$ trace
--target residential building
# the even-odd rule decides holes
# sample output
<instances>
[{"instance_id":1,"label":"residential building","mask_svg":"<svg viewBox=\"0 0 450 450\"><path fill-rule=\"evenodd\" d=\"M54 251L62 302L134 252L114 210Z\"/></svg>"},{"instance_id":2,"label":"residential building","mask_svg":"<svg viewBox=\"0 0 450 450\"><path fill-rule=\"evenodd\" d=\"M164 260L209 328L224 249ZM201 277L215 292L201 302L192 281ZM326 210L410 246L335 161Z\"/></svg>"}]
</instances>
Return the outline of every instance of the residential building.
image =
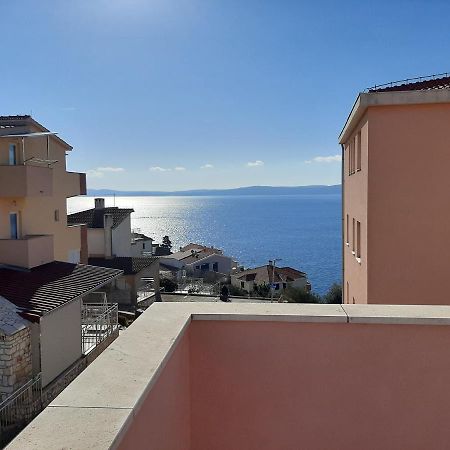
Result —
<instances>
[{"instance_id":1,"label":"residential building","mask_svg":"<svg viewBox=\"0 0 450 450\"><path fill-rule=\"evenodd\" d=\"M161 262L164 266L168 266L178 270L180 275L184 271L187 275L197 277L203 277L210 273L215 273L219 275L230 275L234 269L236 265L235 261L230 257L224 255L222 250L212 247L208 247L198 244L191 244L180 248L179 252L173 253L169 255L160 257Z\"/></svg>"},{"instance_id":2,"label":"residential building","mask_svg":"<svg viewBox=\"0 0 450 450\"><path fill-rule=\"evenodd\" d=\"M159 274L160 270L159 259L155 257L116 257L112 258L89 258L89 263L96 266L107 267L122 270L124 274L112 282L105 291L109 302L118 303L120 309L127 309L134 311L140 307L146 307L154 301L159 301L160 297Z\"/></svg>"},{"instance_id":3,"label":"residential building","mask_svg":"<svg viewBox=\"0 0 450 450\"><path fill-rule=\"evenodd\" d=\"M444 282L449 271L450 249L445 240L450 226L450 211L445 207L450 186L450 154L448 146L450 135L448 124L450 120L450 77L415 80L375 87L359 94L339 137L343 150L343 298L345 303L428 304L450 304Z\"/></svg>"},{"instance_id":4,"label":"residential building","mask_svg":"<svg viewBox=\"0 0 450 450\"><path fill-rule=\"evenodd\" d=\"M450 376L450 360L447 356L450 337L450 306L265 304L219 303L158 303L153 305L90 366L5 449L10 450L102 449L139 450L261 450L343 450L378 449L445 450L450 440L449 416L450 392L447 387Z\"/></svg>"},{"instance_id":5,"label":"residential building","mask_svg":"<svg viewBox=\"0 0 450 450\"><path fill-rule=\"evenodd\" d=\"M66 172L66 153L73 149L70 145L29 116L0 116L0 264L32 268L56 260L75 263L87 262L87 255L85 245L85 230L80 225L67 225L67 198L86 193L86 179L83 173Z\"/></svg>"},{"instance_id":6,"label":"residential building","mask_svg":"<svg viewBox=\"0 0 450 450\"><path fill-rule=\"evenodd\" d=\"M9 314L15 319L12 323L13 331L27 329L26 345L30 347L32 368L22 369L23 356L19 354L11 362L13 372L23 371L23 377L16 376L16 381L20 379L23 385L30 373L34 375L41 374L42 386L45 387L81 358L83 354L82 331L82 320L83 298L90 293L110 283L121 274L120 270L54 261L28 270L17 270L5 267L0 269L0 303L9 305ZM17 388L17 382L10 386L2 384L3 392L9 392L8 388ZM16 334L0 326L6 336ZM3 321L9 323L4 316ZM26 319L22 323L19 318Z\"/></svg>"},{"instance_id":7,"label":"residential building","mask_svg":"<svg viewBox=\"0 0 450 450\"><path fill-rule=\"evenodd\" d=\"M105 207L105 198L95 198L95 208L74 213L68 216L68 222L72 225L87 225L87 233L88 251L89 257L129 257L134 256L132 250L131 213L135 211L130 208Z\"/></svg>"},{"instance_id":8,"label":"residential building","mask_svg":"<svg viewBox=\"0 0 450 450\"><path fill-rule=\"evenodd\" d=\"M29 116L0 116L0 400L4 400L1 420L6 421L10 431L17 428L25 417L31 417L31 409L36 413L65 387L87 364L89 354L89 361L118 335L117 316L114 331L110 326L114 322L106 317L108 323L95 322L97 327L104 327L101 334L96 331L96 342L87 348L84 339L91 330L83 318L89 318L90 307L83 304L83 297L109 283L123 273L119 270L90 266L79 262L87 262L87 236L85 227L78 225L67 225L66 202L68 197L86 192L85 174L66 172L66 154L72 147ZM32 403L27 410L16 407L26 385L31 389L23 393ZM3 442L4 422L0 422L0 443ZM13 411L8 407L10 401L16 402ZM39 398L34 398L34 393L39 393Z\"/></svg>"},{"instance_id":9,"label":"residential building","mask_svg":"<svg viewBox=\"0 0 450 450\"><path fill-rule=\"evenodd\" d=\"M154 240L150 237L142 233L133 230L132 234L131 251L131 255L134 257L139 257L144 256L144 257L153 255L153 244Z\"/></svg>"},{"instance_id":10,"label":"residential building","mask_svg":"<svg viewBox=\"0 0 450 450\"><path fill-rule=\"evenodd\" d=\"M240 288L248 292L252 292L257 287L266 286L271 287L273 283L273 291L278 294L280 293L289 287L303 289L310 291L312 287L308 281L306 273L297 270L289 267L277 267L272 264L262 266L252 269L248 269L231 275L231 282L233 286Z\"/></svg>"}]
</instances>

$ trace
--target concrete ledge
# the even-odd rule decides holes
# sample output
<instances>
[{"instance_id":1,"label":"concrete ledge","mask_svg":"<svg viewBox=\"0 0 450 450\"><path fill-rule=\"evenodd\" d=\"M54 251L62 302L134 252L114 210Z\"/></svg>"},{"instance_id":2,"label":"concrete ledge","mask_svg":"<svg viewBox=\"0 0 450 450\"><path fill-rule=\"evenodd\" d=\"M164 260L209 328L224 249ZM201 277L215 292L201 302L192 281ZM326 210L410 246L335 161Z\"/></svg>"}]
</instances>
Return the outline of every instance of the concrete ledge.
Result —
<instances>
[{"instance_id":1,"label":"concrete ledge","mask_svg":"<svg viewBox=\"0 0 450 450\"><path fill-rule=\"evenodd\" d=\"M355 324L384 324L388 326L400 324L417 325L450 325L450 306L339 305L283 304L186 303L155 303L139 317L131 327L125 331L38 416L7 448L11 450L42 449L100 449L115 448L136 416L169 360L178 344L184 336L192 320L223 321L256 321L342 324L343 328Z\"/></svg>"},{"instance_id":2,"label":"concrete ledge","mask_svg":"<svg viewBox=\"0 0 450 450\"><path fill-rule=\"evenodd\" d=\"M348 316L349 323L370 324L399 324L422 325L450 325L450 306L403 305L363 305L343 304L342 308Z\"/></svg>"}]
</instances>

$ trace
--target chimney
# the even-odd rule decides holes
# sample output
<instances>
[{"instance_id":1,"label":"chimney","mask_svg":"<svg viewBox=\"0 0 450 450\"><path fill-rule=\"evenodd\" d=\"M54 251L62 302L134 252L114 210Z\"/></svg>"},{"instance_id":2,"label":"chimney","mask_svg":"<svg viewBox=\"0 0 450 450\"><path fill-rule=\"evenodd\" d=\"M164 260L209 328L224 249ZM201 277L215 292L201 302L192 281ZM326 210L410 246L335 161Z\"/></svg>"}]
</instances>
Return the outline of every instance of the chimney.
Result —
<instances>
[{"instance_id":1,"label":"chimney","mask_svg":"<svg viewBox=\"0 0 450 450\"><path fill-rule=\"evenodd\" d=\"M271 260L269 260L269 266L273 266L273 261Z\"/></svg>"},{"instance_id":2,"label":"chimney","mask_svg":"<svg viewBox=\"0 0 450 450\"><path fill-rule=\"evenodd\" d=\"M95 198L95 209L104 209L105 207L105 199L103 198Z\"/></svg>"},{"instance_id":3,"label":"chimney","mask_svg":"<svg viewBox=\"0 0 450 450\"><path fill-rule=\"evenodd\" d=\"M107 259L111 259L113 258L112 251L112 234L113 218L112 214L104 214L104 243L105 253L104 257ZM104 199L95 199L98 200L103 200L104 202Z\"/></svg>"}]
</instances>

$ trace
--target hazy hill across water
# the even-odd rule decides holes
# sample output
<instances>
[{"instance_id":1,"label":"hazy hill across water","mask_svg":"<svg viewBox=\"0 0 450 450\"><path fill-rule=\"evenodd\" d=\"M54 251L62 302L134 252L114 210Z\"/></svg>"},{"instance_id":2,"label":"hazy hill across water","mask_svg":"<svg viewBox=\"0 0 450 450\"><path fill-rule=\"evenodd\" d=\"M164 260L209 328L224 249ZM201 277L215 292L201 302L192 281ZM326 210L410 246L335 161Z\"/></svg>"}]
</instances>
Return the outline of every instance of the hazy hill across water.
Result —
<instances>
[{"instance_id":1,"label":"hazy hill across water","mask_svg":"<svg viewBox=\"0 0 450 450\"><path fill-rule=\"evenodd\" d=\"M272 195L296 195L341 194L341 185L311 185L309 186L297 186L293 187L281 186L255 186L227 189L204 189L177 191L118 191L107 189L88 189L88 195L91 196L181 196L237 196Z\"/></svg>"}]
</instances>

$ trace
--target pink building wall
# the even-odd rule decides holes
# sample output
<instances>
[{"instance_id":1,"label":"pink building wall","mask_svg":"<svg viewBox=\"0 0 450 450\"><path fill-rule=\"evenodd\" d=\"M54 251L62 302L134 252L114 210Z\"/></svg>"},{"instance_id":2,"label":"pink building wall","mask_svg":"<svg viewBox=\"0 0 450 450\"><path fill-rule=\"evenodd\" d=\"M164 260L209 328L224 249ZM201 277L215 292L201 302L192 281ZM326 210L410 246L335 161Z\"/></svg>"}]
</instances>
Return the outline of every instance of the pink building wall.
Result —
<instances>
[{"instance_id":1,"label":"pink building wall","mask_svg":"<svg viewBox=\"0 0 450 450\"><path fill-rule=\"evenodd\" d=\"M361 138L361 170L349 176L349 145L345 144L344 163L344 187L343 206L344 218L343 225L344 229L343 256L344 272L345 274L343 286L343 299L344 303L367 303L367 259L368 255L367 246L367 209L368 187L368 153L369 125L367 115L365 115L355 129L348 141L349 142L355 139L359 131ZM355 220L355 227L358 220L361 224L361 257L359 262L352 250L354 246L353 240L353 220ZM347 243L347 216L349 221L348 228L348 246Z\"/></svg>"},{"instance_id":2,"label":"pink building wall","mask_svg":"<svg viewBox=\"0 0 450 450\"><path fill-rule=\"evenodd\" d=\"M352 241L348 247L344 236L344 303L373 303L396 304L450 304L446 280L450 267L450 248L449 244L450 212L448 204L450 158L449 143L450 103L426 103L369 106L364 115L355 125L345 144L346 147L358 130L362 129L362 170L348 176L349 155L346 149L344 161L344 234L346 230L346 216L361 218L362 259L360 264L352 254Z\"/></svg>"},{"instance_id":3,"label":"pink building wall","mask_svg":"<svg viewBox=\"0 0 450 450\"><path fill-rule=\"evenodd\" d=\"M370 173L369 180L369 219L370 227L369 246L370 270L368 274L368 298L370 303L433 304L450 304L447 281L450 270L450 211L449 204L450 182L450 150L449 143L450 103L400 106L382 106L369 109L369 145L371 150L369 158Z\"/></svg>"}]
</instances>

